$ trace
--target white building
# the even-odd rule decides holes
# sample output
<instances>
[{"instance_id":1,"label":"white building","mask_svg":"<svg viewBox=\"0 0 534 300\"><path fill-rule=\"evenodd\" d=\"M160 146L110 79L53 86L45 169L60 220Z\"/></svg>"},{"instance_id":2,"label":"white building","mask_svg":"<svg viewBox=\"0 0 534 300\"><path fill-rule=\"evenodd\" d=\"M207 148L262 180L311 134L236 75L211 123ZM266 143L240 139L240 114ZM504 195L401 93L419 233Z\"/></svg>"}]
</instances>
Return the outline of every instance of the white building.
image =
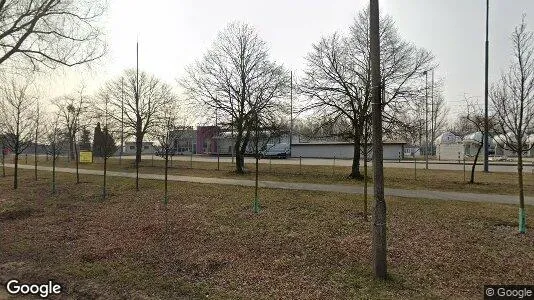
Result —
<instances>
[{"instance_id":1,"label":"white building","mask_svg":"<svg viewBox=\"0 0 534 300\"><path fill-rule=\"evenodd\" d=\"M445 132L437 137L434 141L436 148L436 155L439 160L456 160L460 157L463 157L464 153L464 148L461 137L457 136L451 132Z\"/></svg>"},{"instance_id":2,"label":"white building","mask_svg":"<svg viewBox=\"0 0 534 300\"><path fill-rule=\"evenodd\" d=\"M135 155L136 153L136 143L134 142L125 142L124 151L123 155ZM142 149L141 153L144 155L145 154L152 154L155 152L154 143L152 142L143 142L142 145Z\"/></svg>"},{"instance_id":3,"label":"white building","mask_svg":"<svg viewBox=\"0 0 534 300\"><path fill-rule=\"evenodd\" d=\"M506 145L505 141L508 140L514 141L513 133L509 133L505 135L503 134L497 135L493 137L493 141L495 145L495 156L503 156L508 157L517 156L516 152L512 149ZM523 155L529 157L534 156L534 134L524 136L524 150Z\"/></svg>"},{"instance_id":4,"label":"white building","mask_svg":"<svg viewBox=\"0 0 534 300\"><path fill-rule=\"evenodd\" d=\"M354 143L346 142L326 142L322 143L295 143L291 144L291 155L294 159L296 157L313 158L329 158L352 159L354 154ZM404 154L404 145L407 143L401 142L383 142L384 159L392 160L395 159L403 158ZM370 153L368 158L372 158L372 144L370 144L369 149ZM361 157L363 160L363 152Z\"/></svg>"}]
</instances>

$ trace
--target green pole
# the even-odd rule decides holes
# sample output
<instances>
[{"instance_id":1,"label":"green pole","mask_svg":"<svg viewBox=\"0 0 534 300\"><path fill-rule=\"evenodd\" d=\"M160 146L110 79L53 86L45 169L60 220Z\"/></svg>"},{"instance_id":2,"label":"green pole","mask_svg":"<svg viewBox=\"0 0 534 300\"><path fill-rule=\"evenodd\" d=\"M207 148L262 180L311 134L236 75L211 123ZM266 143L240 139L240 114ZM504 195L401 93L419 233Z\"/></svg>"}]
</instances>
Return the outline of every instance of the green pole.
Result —
<instances>
[{"instance_id":1,"label":"green pole","mask_svg":"<svg viewBox=\"0 0 534 300\"><path fill-rule=\"evenodd\" d=\"M526 212L524 208L519 208L519 233L525 233L526 231Z\"/></svg>"}]
</instances>

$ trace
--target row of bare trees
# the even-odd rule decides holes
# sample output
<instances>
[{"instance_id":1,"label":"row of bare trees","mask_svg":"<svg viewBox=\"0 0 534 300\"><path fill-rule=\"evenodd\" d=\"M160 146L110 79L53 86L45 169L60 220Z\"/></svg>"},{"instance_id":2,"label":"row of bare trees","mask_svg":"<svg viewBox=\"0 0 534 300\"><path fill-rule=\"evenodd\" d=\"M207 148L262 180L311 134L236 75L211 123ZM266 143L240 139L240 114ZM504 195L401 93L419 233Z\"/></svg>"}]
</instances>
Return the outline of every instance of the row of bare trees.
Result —
<instances>
[{"instance_id":1,"label":"row of bare trees","mask_svg":"<svg viewBox=\"0 0 534 300\"><path fill-rule=\"evenodd\" d=\"M490 139L492 143L503 150L513 153L517 158L518 189L519 201L519 231L523 234L526 230L526 219L524 199L523 166L523 158L534 146L527 138L534 133L534 32L527 30L527 25L523 16L522 22L514 30L510 37L512 52L509 66L501 72L501 76L492 86L489 93L490 105L488 124ZM475 142L479 144L471 170L470 183L475 183L475 171L476 163L483 147L482 133L484 132L485 119L483 107L472 97L465 97L466 108L464 113L459 115L455 124L449 129L462 135L475 132L479 133L473 137Z\"/></svg>"}]
</instances>

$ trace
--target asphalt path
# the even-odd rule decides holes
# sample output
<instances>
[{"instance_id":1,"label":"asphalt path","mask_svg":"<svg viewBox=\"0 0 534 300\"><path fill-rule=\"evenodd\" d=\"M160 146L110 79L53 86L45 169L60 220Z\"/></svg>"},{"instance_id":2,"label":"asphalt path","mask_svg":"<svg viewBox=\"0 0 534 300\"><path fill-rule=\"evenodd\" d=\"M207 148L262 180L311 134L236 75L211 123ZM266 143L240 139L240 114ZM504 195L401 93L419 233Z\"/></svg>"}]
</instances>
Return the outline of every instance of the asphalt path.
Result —
<instances>
[{"instance_id":1,"label":"asphalt path","mask_svg":"<svg viewBox=\"0 0 534 300\"><path fill-rule=\"evenodd\" d=\"M510 195L485 194L427 190L416 190L385 188L385 196L391 196L413 198L420 198L446 201L450 200L457 201L482 202L493 203L514 204L518 204L518 196ZM262 188L267 188L293 190L336 192L354 194L363 194L363 186L328 184L302 183L292 182L264 181L259 181L258 186ZM199 183L206 184L216 184L254 187L255 181L251 180L224 178L218 178L200 177L169 175L168 180L173 181ZM135 178L136 174L132 172L125 172L107 171L107 175L113 177L124 177ZM139 173L139 177L143 179L160 180L164 180L164 175L158 174ZM80 169L80 174L98 175L102 176L104 172L100 170ZM56 172L75 173L77 169L71 168L61 168L57 167ZM525 204L530 205L534 205L534 197L525 197ZM38 169L42 171L52 171L52 167L38 166ZM22 169L33 169L35 166L27 165L18 165ZM369 195L373 195L373 188L368 188ZM6 167L13 168L14 164L6 164Z\"/></svg>"}]
</instances>

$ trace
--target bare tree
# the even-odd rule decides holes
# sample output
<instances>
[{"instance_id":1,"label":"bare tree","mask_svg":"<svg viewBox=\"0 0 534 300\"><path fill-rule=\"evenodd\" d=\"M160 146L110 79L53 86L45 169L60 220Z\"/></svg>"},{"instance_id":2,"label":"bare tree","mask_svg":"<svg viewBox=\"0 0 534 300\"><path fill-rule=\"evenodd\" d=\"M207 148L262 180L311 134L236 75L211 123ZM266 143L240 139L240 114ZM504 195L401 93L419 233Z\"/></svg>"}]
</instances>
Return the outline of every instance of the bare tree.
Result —
<instances>
[{"instance_id":1,"label":"bare tree","mask_svg":"<svg viewBox=\"0 0 534 300\"><path fill-rule=\"evenodd\" d=\"M71 0L67 1L51 0L5 0L0 2L0 65L7 62L18 67L29 64L34 69L38 69L40 65L52 68L59 65L71 66L93 61L103 56L106 51L106 44L103 39L104 33L100 26L100 20L106 8L104 1Z\"/></svg>"},{"instance_id":2,"label":"bare tree","mask_svg":"<svg viewBox=\"0 0 534 300\"><path fill-rule=\"evenodd\" d=\"M218 110L219 117L223 122L230 124L235 133L234 150L236 154L236 173L244 173L244 155L255 127L255 113L261 119L269 119L283 111L286 107L281 100L288 94L289 80L288 72L279 64L269 59L267 46L264 41L260 39L254 28L244 23L235 22L229 24L218 36L212 47L201 60L186 69L186 77L179 82L191 99L205 110Z\"/></svg>"},{"instance_id":3,"label":"bare tree","mask_svg":"<svg viewBox=\"0 0 534 300\"><path fill-rule=\"evenodd\" d=\"M177 125L177 113L174 107L170 105L164 108L164 116L158 123L154 131L154 135L157 139L159 145L156 148L156 153L160 156L165 160L164 173L164 204L167 205L168 201L168 177L169 159L176 154L175 138L179 138L176 136L178 131L176 129L181 127Z\"/></svg>"},{"instance_id":4,"label":"bare tree","mask_svg":"<svg viewBox=\"0 0 534 300\"><path fill-rule=\"evenodd\" d=\"M460 134L465 135L471 133L473 134L473 141L478 145L476 154L473 162L471 168L471 173L469 183L473 184L475 181L475 170L478 159L481 151L483 147L483 134L485 126L485 117L483 108L471 97L463 96L466 103L465 113L459 116L459 120L457 122L458 126L463 127L457 131L464 131ZM494 116L490 115L489 118L489 130L494 130L495 127ZM490 136L491 139L491 133Z\"/></svg>"},{"instance_id":5,"label":"bare tree","mask_svg":"<svg viewBox=\"0 0 534 300\"><path fill-rule=\"evenodd\" d=\"M34 116L35 114L35 108L33 104L35 99L30 92L30 83L19 84L13 80L2 88L3 99L0 105L0 122L5 131L4 136L5 144L12 152L15 156L14 161L15 166L14 171L13 189L18 189L18 165L19 155L27 148L31 145L35 124Z\"/></svg>"},{"instance_id":6,"label":"bare tree","mask_svg":"<svg viewBox=\"0 0 534 300\"><path fill-rule=\"evenodd\" d=\"M55 111L52 123L48 125L47 136L47 154L52 157L52 194L56 194L57 191L56 186L56 166L58 157L64 152L65 140L65 133L60 126L60 113Z\"/></svg>"},{"instance_id":7,"label":"bare tree","mask_svg":"<svg viewBox=\"0 0 534 300\"><path fill-rule=\"evenodd\" d=\"M88 114L90 104L88 96L83 94L85 87L83 86L77 91L76 95L68 95L58 98L55 102L55 106L57 107L61 122L66 131L69 147L68 151L70 160L75 160L77 151L76 146L76 135L85 124L82 122L89 120L83 116Z\"/></svg>"},{"instance_id":8,"label":"bare tree","mask_svg":"<svg viewBox=\"0 0 534 300\"><path fill-rule=\"evenodd\" d=\"M85 127L90 118L84 117L89 115L90 107L90 102L88 97L84 93L85 86L83 84L75 95L69 95L58 98L55 103L60 117L60 121L65 129L69 146L68 150L69 160L75 160L76 168L76 182L80 183L79 172L79 153L78 144L76 138L81 128Z\"/></svg>"},{"instance_id":9,"label":"bare tree","mask_svg":"<svg viewBox=\"0 0 534 300\"><path fill-rule=\"evenodd\" d=\"M517 162L519 193L519 232L523 234L526 230L526 219L524 203L523 168L523 153L531 148L527 143L527 134L534 129L534 33L527 30L527 25L523 16L522 23L516 27L511 36L513 51L513 60L508 70L502 73L499 81L491 87L491 100L497 119L497 123L503 137L503 141L506 146L517 154L518 162Z\"/></svg>"},{"instance_id":10,"label":"bare tree","mask_svg":"<svg viewBox=\"0 0 534 300\"><path fill-rule=\"evenodd\" d=\"M34 147L34 178L37 182L38 178L38 149L40 133L39 128L40 130L40 123L43 117L43 114L39 99L37 99L36 104L35 117L34 115L35 121L35 125Z\"/></svg>"},{"instance_id":11,"label":"bare tree","mask_svg":"<svg viewBox=\"0 0 534 300\"><path fill-rule=\"evenodd\" d=\"M371 101L370 40L369 31L369 9L364 9L359 13L350 29L349 35L344 36L337 33L322 38L313 48L306 58L308 66L299 88L300 92L308 97L311 102L304 107L319 114L337 116L347 119L350 124L351 134L354 145L354 154L350 178L363 179L359 167L361 142L364 130L365 116L370 113ZM419 48L401 39L392 19L387 16L380 18L381 95L384 105L384 122L394 122L398 112L404 110L405 102L410 100L421 91L420 86L421 74L432 66L433 56L427 51Z\"/></svg>"},{"instance_id":12,"label":"bare tree","mask_svg":"<svg viewBox=\"0 0 534 300\"><path fill-rule=\"evenodd\" d=\"M154 76L144 72L139 73L139 77L134 69L125 70L123 75L115 80L109 81L100 93L100 99L104 102L108 103L109 126L120 124L124 125L126 136L135 136L136 148L136 169L138 169L141 158L143 141L146 135L149 134L163 117L163 108L169 104L177 100L173 92L171 87ZM99 108L101 113L105 109Z\"/></svg>"}]
</instances>

